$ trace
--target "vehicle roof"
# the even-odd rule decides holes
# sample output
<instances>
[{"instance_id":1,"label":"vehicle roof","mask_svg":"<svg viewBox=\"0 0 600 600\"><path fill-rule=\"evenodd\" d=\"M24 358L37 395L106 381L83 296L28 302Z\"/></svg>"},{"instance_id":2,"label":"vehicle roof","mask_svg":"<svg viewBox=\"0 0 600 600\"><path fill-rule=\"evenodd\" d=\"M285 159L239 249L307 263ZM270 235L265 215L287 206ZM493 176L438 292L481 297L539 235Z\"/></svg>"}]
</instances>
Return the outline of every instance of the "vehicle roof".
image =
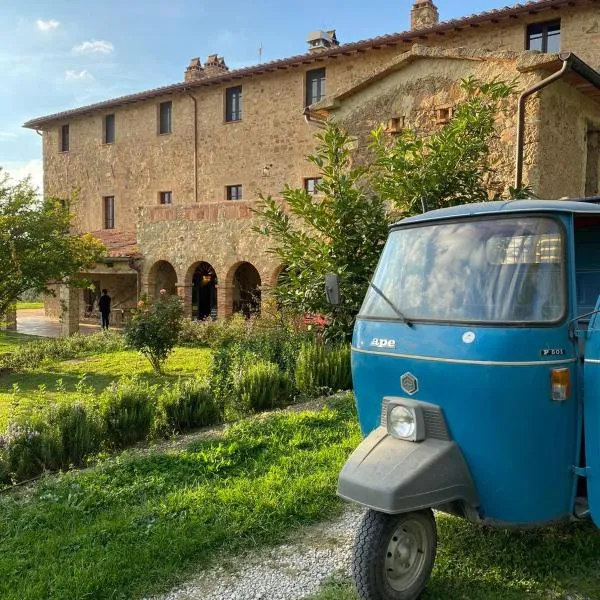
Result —
<instances>
[{"instance_id":1,"label":"vehicle roof","mask_svg":"<svg viewBox=\"0 0 600 600\"><path fill-rule=\"evenodd\" d=\"M600 205L592 202L600 202L600 198L587 199L587 201L569 200L521 200L495 201L467 204L429 211L420 215L409 217L393 224L392 227L423 222L486 215L494 215L525 212L574 213L600 214Z\"/></svg>"}]
</instances>

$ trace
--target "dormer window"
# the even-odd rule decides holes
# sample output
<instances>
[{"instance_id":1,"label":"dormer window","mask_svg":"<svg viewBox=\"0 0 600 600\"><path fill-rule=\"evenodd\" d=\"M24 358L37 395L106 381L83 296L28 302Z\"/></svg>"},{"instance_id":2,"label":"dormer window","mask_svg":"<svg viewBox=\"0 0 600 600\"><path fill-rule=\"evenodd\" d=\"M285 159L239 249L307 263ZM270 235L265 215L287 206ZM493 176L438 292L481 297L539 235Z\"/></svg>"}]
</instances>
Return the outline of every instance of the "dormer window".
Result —
<instances>
[{"instance_id":1,"label":"dormer window","mask_svg":"<svg viewBox=\"0 0 600 600\"><path fill-rule=\"evenodd\" d=\"M531 24L527 26L526 50L535 50L546 53L558 53L560 50L560 20Z\"/></svg>"}]
</instances>

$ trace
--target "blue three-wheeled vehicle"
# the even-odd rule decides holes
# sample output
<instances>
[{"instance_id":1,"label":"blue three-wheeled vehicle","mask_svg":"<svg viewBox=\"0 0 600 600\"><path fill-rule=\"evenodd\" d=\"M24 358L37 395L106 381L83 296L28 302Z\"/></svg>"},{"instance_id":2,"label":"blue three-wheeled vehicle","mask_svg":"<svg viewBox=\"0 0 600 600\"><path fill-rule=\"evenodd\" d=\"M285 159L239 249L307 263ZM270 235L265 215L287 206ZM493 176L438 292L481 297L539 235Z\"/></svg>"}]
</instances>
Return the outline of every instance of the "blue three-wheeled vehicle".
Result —
<instances>
[{"instance_id":1,"label":"blue three-wheeled vehicle","mask_svg":"<svg viewBox=\"0 0 600 600\"><path fill-rule=\"evenodd\" d=\"M339 476L338 495L368 508L357 534L354 559L354 578L361 600L413 600L423 592L434 565L437 537L432 508L477 522L501 526L524 526L591 517L600 526L600 231L600 206L589 202L532 200L474 204L433 211L394 224L355 325L352 349L353 379L361 428L366 437L347 462Z\"/></svg>"}]
</instances>

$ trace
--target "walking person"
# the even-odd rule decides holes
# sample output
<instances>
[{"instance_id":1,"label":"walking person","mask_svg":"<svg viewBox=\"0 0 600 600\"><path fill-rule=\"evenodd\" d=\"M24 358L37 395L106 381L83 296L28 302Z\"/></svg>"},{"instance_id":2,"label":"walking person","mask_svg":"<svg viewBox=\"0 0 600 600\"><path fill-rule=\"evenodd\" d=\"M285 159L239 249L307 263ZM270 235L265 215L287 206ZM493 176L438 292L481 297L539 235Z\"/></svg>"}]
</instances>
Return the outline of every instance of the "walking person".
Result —
<instances>
[{"instance_id":1,"label":"walking person","mask_svg":"<svg viewBox=\"0 0 600 600\"><path fill-rule=\"evenodd\" d=\"M98 303L99 308L101 315L101 325L103 330L108 330L109 326L109 318L111 310L111 299L109 295L107 289L102 289L102 295Z\"/></svg>"}]
</instances>

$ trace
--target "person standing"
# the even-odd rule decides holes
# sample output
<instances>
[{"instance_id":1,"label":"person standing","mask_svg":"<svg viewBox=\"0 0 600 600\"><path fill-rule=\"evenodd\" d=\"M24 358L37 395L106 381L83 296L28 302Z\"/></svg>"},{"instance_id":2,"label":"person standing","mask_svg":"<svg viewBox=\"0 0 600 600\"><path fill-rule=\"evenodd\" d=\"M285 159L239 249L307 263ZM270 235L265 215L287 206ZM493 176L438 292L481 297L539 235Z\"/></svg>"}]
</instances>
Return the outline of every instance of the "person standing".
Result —
<instances>
[{"instance_id":1,"label":"person standing","mask_svg":"<svg viewBox=\"0 0 600 600\"><path fill-rule=\"evenodd\" d=\"M101 323L102 329L108 330L109 326L109 320L111 304L111 299L109 295L107 289L102 289L102 295L98 303L99 308L101 315Z\"/></svg>"}]
</instances>

